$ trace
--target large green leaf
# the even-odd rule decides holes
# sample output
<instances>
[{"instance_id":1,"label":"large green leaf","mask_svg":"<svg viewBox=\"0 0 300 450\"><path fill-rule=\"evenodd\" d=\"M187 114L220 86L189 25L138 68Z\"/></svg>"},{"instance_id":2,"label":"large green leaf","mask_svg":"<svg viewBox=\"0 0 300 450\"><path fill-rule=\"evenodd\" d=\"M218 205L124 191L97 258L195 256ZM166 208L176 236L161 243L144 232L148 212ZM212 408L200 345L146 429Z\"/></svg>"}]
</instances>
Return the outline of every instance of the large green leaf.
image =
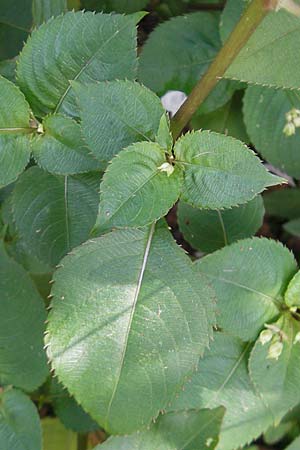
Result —
<instances>
[{"instance_id":1,"label":"large green leaf","mask_svg":"<svg viewBox=\"0 0 300 450\"><path fill-rule=\"evenodd\" d=\"M242 114L242 95L240 91L237 91L226 105L208 114L196 114L192 119L191 124L193 129L202 129L214 131L220 133L234 137L245 143L249 143L249 138L247 134Z\"/></svg>"},{"instance_id":2,"label":"large green leaf","mask_svg":"<svg viewBox=\"0 0 300 450\"><path fill-rule=\"evenodd\" d=\"M180 230L183 234L185 240L194 248L209 253L238 240L252 236L259 229L262 224L264 212L263 202L260 195L248 203L232 209L213 211L197 209L183 202L179 203L177 213Z\"/></svg>"},{"instance_id":3,"label":"large green leaf","mask_svg":"<svg viewBox=\"0 0 300 450\"><path fill-rule=\"evenodd\" d=\"M51 175L36 167L32 167L21 176L16 184L12 198L15 222L19 233L25 244L30 245L34 254L41 260L53 266L58 263L61 258L74 247L86 240L96 220L98 205L98 190L99 176L83 175L64 177Z\"/></svg>"},{"instance_id":4,"label":"large green leaf","mask_svg":"<svg viewBox=\"0 0 300 450\"><path fill-rule=\"evenodd\" d=\"M67 0L32 0L32 4L33 22L35 26L38 26L45 22L51 18L59 15L67 11Z\"/></svg>"},{"instance_id":5,"label":"large green leaf","mask_svg":"<svg viewBox=\"0 0 300 450\"><path fill-rule=\"evenodd\" d=\"M30 114L30 108L23 94L15 84L0 75L0 90L1 94L0 111L0 134L9 133L25 132L30 130L29 126Z\"/></svg>"},{"instance_id":6,"label":"large green leaf","mask_svg":"<svg viewBox=\"0 0 300 450\"><path fill-rule=\"evenodd\" d=\"M227 332L239 337L244 340L255 340L264 323L277 317L283 304L283 297L288 284L297 269L295 260L292 254L278 242L257 238L253 238L235 243L197 261L196 266L199 272L206 275L216 291L217 297L217 305L220 313L217 317L218 325Z\"/></svg>"},{"instance_id":7,"label":"large green leaf","mask_svg":"<svg viewBox=\"0 0 300 450\"><path fill-rule=\"evenodd\" d=\"M103 11L107 12L114 11L121 13L131 13L137 11L142 10L146 7L149 2L148 0L82 0L81 3L83 8L88 9L95 11Z\"/></svg>"},{"instance_id":8,"label":"large green leaf","mask_svg":"<svg viewBox=\"0 0 300 450\"><path fill-rule=\"evenodd\" d=\"M16 136L16 133L29 132L30 109L29 106L20 90L11 82L0 76L0 90L1 94L0 109L0 187L4 186L14 181L25 168L30 158L30 143L27 136Z\"/></svg>"},{"instance_id":9,"label":"large green leaf","mask_svg":"<svg viewBox=\"0 0 300 450\"><path fill-rule=\"evenodd\" d=\"M174 150L176 161L184 166L185 172L182 196L183 200L195 207L213 209L229 208L249 201L268 186L276 185L284 180L271 174L266 170L254 153L241 142L231 137L208 131L197 131L185 135L176 142Z\"/></svg>"},{"instance_id":10,"label":"large green leaf","mask_svg":"<svg viewBox=\"0 0 300 450\"><path fill-rule=\"evenodd\" d=\"M0 392L0 448L4 450L41 450L42 446L41 429L38 413L35 406L27 396L20 391L13 389L8 389Z\"/></svg>"},{"instance_id":11,"label":"large green leaf","mask_svg":"<svg viewBox=\"0 0 300 450\"><path fill-rule=\"evenodd\" d=\"M256 86L248 87L244 100L244 118L249 136L252 142L265 159L275 166L294 177L300 178L300 157L299 153L300 139L300 132L297 128L295 134L288 137L283 131L286 124L286 114L294 108L300 108L300 99L299 95L295 90L294 92Z\"/></svg>"},{"instance_id":12,"label":"large green leaf","mask_svg":"<svg viewBox=\"0 0 300 450\"><path fill-rule=\"evenodd\" d=\"M160 120L164 112L160 99L153 93L142 85L127 80L102 83L86 86L77 83L73 85L79 100L80 112L84 137L94 155L99 159L104 161L108 161L121 150L131 144L138 141L149 141L154 139L159 127Z\"/></svg>"},{"instance_id":13,"label":"large green leaf","mask_svg":"<svg viewBox=\"0 0 300 450\"><path fill-rule=\"evenodd\" d=\"M143 142L134 144L114 158L103 178L100 188L101 193L97 228L103 231L113 227L137 227L147 225L164 216L171 208L178 199L182 184L182 174L179 167L175 167L173 172L169 177L166 172L161 170L161 165L166 164L165 150L155 143Z\"/></svg>"},{"instance_id":14,"label":"large green leaf","mask_svg":"<svg viewBox=\"0 0 300 450\"><path fill-rule=\"evenodd\" d=\"M0 187L6 186L16 180L19 175L23 172L30 159L30 143L27 136L0 136Z\"/></svg>"},{"instance_id":15,"label":"large green leaf","mask_svg":"<svg viewBox=\"0 0 300 450\"><path fill-rule=\"evenodd\" d=\"M28 99L35 113L39 116L52 112L60 112L75 115L78 111L74 94L70 84L70 80L85 82L110 80L117 78L134 78L136 66L136 23L142 16L141 12L131 16L96 14L89 12L69 12L66 14L52 19L32 33L31 37L26 43L20 56L17 71L18 83Z\"/></svg>"},{"instance_id":16,"label":"large green leaf","mask_svg":"<svg viewBox=\"0 0 300 450\"><path fill-rule=\"evenodd\" d=\"M240 52L225 74L225 77L235 79L252 83L286 88L299 89L300 81L299 71L295 69L300 65L300 56L298 50L298 44L300 37L300 18L283 10L276 12L270 12L250 38L247 43Z\"/></svg>"},{"instance_id":17,"label":"large green leaf","mask_svg":"<svg viewBox=\"0 0 300 450\"><path fill-rule=\"evenodd\" d=\"M48 333L46 337L49 358L58 377L84 408L110 433L127 434L148 425L167 405L182 385L186 376L192 372L210 339L214 320L213 295L204 278L199 276L189 259L175 243L165 225L153 225L145 229L118 230L102 236L79 247L62 261L62 267L54 276L52 309L49 316Z\"/></svg>"},{"instance_id":18,"label":"large green leaf","mask_svg":"<svg viewBox=\"0 0 300 450\"><path fill-rule=\"evenodd\" d=\"M65 388L53 378L51 385L50 391L50 395L55 414L61 421L65 427L77 432L87 432L95 430L99 428L96 422L94 422L91 418L82 408L75 400L74 398L70 396L66 388Z\"/></svg>"},{"instance_id":19,"label":"large green leaf","mask_svg":"<svg viewBox=\"0 0 300 450\"><path fill-rule=\"evenodd\" d=\"M18 54L29 34L32 22L32 15L31 6L32 0L16 0L12 1L8 0L1 0L0 5L0 60L12 58Z\"/></svg>"},{"instance_id":20,"label":"large green leaf","mask_svg":"<svg viewBox=\"0 0 300 450\"><path fill-rule=\"evenodd\" d=\"M300 218L296 219L294 219L284 224L284 229L289 232L289 233L299 237L300 235Z\"/></svg>"},{"instance_id":21,"label":"large green leaf","mask_svg":"<svg viewBox=\"0 0 300 450\"><path fill-rule=\"evenodd\" d=\"M14 385L28 391L31 391L38 387L45 379L48 373L46 357L43 347L43 341L44 325L46 314L43 300L36 290L31 279L24 269L9 257L6 254L1 244L0 255L0 289L1 293L0 310L0 385Z\"/></svg>"},{"instance_id":22,"label":"large green leaf","mask_svg":"<svg viewBox=\"0 0 300 450\"><path fill-rule=\"evenodd\" d=\"M272 424L272 418L261 399L256 393L249 377L247 366L249 351L249 344L244 344L239 340L219 332L214 334L214 340L210 348L199 362L198 370L186 384L183 391L169 409L179 411L187 409L214 408L223 405L226 409L224 420L221 427L220 440L217 450L232 450L240 447L256 438Z\"/></svg>"},{"instance_id":23,"label":"large green leaf","mask_svg":"<svg viewBox=\"0 0 300 450\"><path fill-rule=\"evenodd\" d=\"M298 271L290 282L287 289L285 293L285 302L289 307L300 306L300 295L299 297L300 291L300 271Z\"/></svg>"},{"instance_id":24,"label":"large green leaf","mask_svg":"<svg viewBox=\"0 0 300 450\"><path fill-rule=\"evenodd\" d=\"M172 412L159 417L157 423L150 428L150 430L144 431L125 437L112 437L102 445L97 446L95 450L135 450L205 450L211 450L215 449L218 442L219 433L224 413L224 408L218 408L213 410L205 409L199 411L195 410L180 412Z\"/></svg>"},{"instance_id":25,"label":"large green leaf","mask_svg":"<svg viewBox=\"0 0 300 450\"><path fill-rule=\"evenodd\" d=\"M104 169L105 165L97 160L91 153L82 136L82 131L80 125L70 118L59 114L47 116L43 122L43 125L45 133L34 138L32 142L32 148L34 156L40 166L47 171L56 174L67 175L86 172L96 170Z\"/></svg>"},{"instance_id":26,"label":"large green leaf","mask_svg":"<svg viewBox=\"0 0 300 450\"><path fill-rule=\"evenodd\" d=\"M286 312L278 321L275 325L278 331L270 342L263 344L260 339L256 343L251 353L249 361L249 370L251 379L255 386L257 391L273 418L275 424L279 422L286 413L300 402L300 342L295 337L300 335L300 325L298 321L292 318L290 314ZM269 357L276 343L282 345L282 351L275 357Z\"/></svg>"},{"instance_id":27,"label":"large green leaf","mask_svg":"<svg viewBox=\"0 0 300 450\"><path fill-rule=\"evenodd\" d=\"M266 213L272 216L277 216L284 219L294 219L300 217L300 189L294 188L296 189L283 189L275 191L268 193L264 196L264 202L266 210Z\"/></svg>"},{"instance_id":28,"label":"large green leaf","mask_svg":"<svg viewBox=\"0 0 300 450\"><path fill-rule=\"evenodd\" d=\"M300 446L300 436L296 438L289 446L284 449L286 450L298 450Z\"/></svg>"},{"instance_id":29,"label":"large green leaf","mask_svg":"<svg viewBox=\"0 0 300 450\"><path fill-rule=\"evenodd\" d=\"M147 86L160 95L169 90L181 90L187 94L191 92L195 84L199 80L215 57L221 45L218 28L219 14L203 11L173 18L157 27L150 35L141 53L139 69L139 79ZM235 84L224 80L220 82L201 107L202 113L207 113L216 109L225 104L230 98L235 88Z\"/></svg>"},{"instance_id":30,"label":"large green leaf","mask_svg":"<svg viewBox=\"0 0 300 450\"><path fill-rule=\"evenodd\" d=\"M72 431L65 428L58 419L47 417L49 418L45 418L41 421L43 434L43 450L77 450L77 435Z\"/></svg>"}]
</instances>

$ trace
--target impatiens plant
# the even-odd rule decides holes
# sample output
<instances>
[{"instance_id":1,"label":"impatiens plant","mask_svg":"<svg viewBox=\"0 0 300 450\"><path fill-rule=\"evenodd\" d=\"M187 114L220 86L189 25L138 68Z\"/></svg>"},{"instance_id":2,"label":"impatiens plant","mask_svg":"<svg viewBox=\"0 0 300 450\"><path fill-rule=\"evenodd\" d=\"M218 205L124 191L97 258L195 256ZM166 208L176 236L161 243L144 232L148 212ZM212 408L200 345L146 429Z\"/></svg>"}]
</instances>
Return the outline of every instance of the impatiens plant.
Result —
<instances>
[{"instance_id":1,"label":"impatiens plant","mask_svg":"<svg viewBox=\"0 0 300 450\"><path fill-rule=\"evenodd\" d=\"M216 1L72 0L2 0L0 8L0 450L195 450L280 449L297 450L300 445L300 272L298 265L300 226L300 93L300 3L292 0L228 0L224 6ZM170 91L181 91L187 97L173 117L164 110L161 97Z\"/></svg>"}]
</instances>

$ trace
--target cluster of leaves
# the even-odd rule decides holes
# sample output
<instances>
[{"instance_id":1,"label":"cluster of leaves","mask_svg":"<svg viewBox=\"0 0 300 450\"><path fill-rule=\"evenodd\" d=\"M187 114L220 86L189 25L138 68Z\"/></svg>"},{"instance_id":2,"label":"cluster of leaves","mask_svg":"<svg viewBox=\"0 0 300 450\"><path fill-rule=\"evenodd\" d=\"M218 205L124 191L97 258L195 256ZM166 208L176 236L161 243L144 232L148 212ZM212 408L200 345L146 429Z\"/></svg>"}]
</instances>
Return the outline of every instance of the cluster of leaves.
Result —
<instances>
[{"instance_id":1,"label":"cluster of leaves","mask_svg":"<svg viewBox=\"0 0 300 450\"><path fill-rule=\"evenodd\" d=\"M191 121L192 129L173 143L169 121L159 97L169 90L180 90L188 94L213 60L248 3L242 0L228 0L224 11L198 11L164 21L151 33L137 59L137 25L144 18L147 1L26 1L0 4L0 31L10 46L0 44L0 209L0 449L9 450L42 450L42 426L45 450L75 449L83 434L101 429L111 436L96 449L127 450L234 450L248 445L263 434L266 444L285 439L291 450L299 447L300 363L300 273L293 254L279 242L253 236L262 224L265 209L261 192L285 180L271 173L247 144L251 142L264 159L291 177L300 178L299 129L292 134L284 132L288 113L299 110L299 73L293 69L299 62L300 19L284 11L269 13ZM287 231L299 235L300 193L288 188L265 195L267 213L291 221L284 225ZM191 259L174 240L165 218L177 202L178 225L186 241L195 251ZM161 18L184 12L186 7L202 3L168 1L152 6ZM37 408L56 414L60 421L49 417L40 421ZM200 251L208 255L195 260Z\"/></svg>"}]
</instances>

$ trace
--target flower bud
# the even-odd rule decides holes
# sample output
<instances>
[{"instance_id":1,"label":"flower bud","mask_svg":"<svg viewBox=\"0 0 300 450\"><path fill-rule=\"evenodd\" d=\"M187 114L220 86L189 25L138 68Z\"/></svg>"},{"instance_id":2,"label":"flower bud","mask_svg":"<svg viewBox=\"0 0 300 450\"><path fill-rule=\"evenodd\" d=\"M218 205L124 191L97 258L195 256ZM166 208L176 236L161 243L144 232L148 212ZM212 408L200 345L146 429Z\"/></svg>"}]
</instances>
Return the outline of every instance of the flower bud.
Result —
<instances>
[{"instance_id":1,"label":"flower bud","mask_svg":"<svg viewBox=\"0 0 300 450\"><path fill-rule=\"evenodd\" d=\"M269 342L270 342L273 336L273 334L271 330L269 329L265 329L267 330L264 330L260 333L259 340L260 341L262 345L264 345Z\"/></svg>"},{"instance_id":2,"label":"flower bud","mask_svg":"<svg viewBox=\"0 0 300 450\"><path fill-rule=\"evenodd\" d=\"M291 136L295 134L296 129L294 123L290 122L286 124L283 130L283 133L287 136Z\"/></svg>"},{"instance_id":3,"label":"flower bud","mask_svg":"<svg viewBox=\"0 0 300 450\"><path fill-rule=\"evenodd\" d=\"M278 360L278 359L281 354L283 350L283 343L279 341L275 342L270 345L267 358L270 359L274 359Z\"/></svg>"},{"instance_id":4,"label":"flower bud","mask_svg":"<svg viewBox=\"0 0 300 450\"><path fill-rule=\"evenodd\" d=\"M174 172L174 166L171 164L167 162L164 163L160 166L157 168L162 172L166 172L168 177Z\"/></svg>"}]
</instances>

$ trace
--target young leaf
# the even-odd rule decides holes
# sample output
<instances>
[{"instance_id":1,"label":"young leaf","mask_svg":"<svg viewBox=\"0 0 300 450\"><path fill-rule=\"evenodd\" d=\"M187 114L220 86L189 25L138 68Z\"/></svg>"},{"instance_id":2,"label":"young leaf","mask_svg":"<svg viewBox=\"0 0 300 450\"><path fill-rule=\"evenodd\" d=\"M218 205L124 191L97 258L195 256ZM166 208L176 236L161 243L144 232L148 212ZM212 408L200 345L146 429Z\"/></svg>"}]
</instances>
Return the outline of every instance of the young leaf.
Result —
<instances>
[{"instance_id":1,"label":"young leaf","mask_svg":"<svg viewBox=\"0 0 300 450\"><path fill-rule=\"evenodd\" d=\"M17 77L18 83L28 99L36 115L41 116L53 112L58 112L76 115L78 110L74 94L70 84L70 80L76 80L82 82L101 81L119 78L134 78L136 66L136 24L144 14L139 13L129 16L86 13L80 12L70 12L52 19L32 33L30 38L25 45L20 56L17 71ZM39 57L43 53L43 58Z\"/></svg>"},{"instance_id":2,"label":"young leaf","mask_svg":"<svg viewBox=\"0 0 300 450\"><path fill-rule=\"evenodd\" d=\"M297 269L296 263L292 254L278 242L257 238L251 238L228 246L196 262L196 267L199 272L207 276L217 295L217 305L220 313L217 317L218 324L223 330L244 340L255 340L264 323L270 321L278 316L283 303L283 298L287 286Z\"/></svg>"},{"instance_id":3,"label":"young leaf","mask_svg":"<svg viewBox=\"0 0 300 450\"><path fill-rule=\"evenodd\" d=\"M258 339L251 353L249 361L249 370L251 379L254 384L257 391L266 406L272 415L274 424L278 424L282 417L292 408L300 402L300 341L295 337L300 335L300 325L298 321L292 318L290 314L288 312L279 319L274 328L279 330L274 335L271 341L263 345Z\"/></svg>"},{"instance_id":4,"label":"young leaf","mask_svg":"<svg viewBox=\"0 0 300 450\"><path fill-rule=\"evenodd\" d=\"M204 358L200 360L198 370L186 384L183 391L169 408L170 411L181 411L187 409L214 408L223 405L226 411L221 428L219 447L220 450L230 450L238 448L250 442L256 438L272 424L272 417L268 412L262 401L255 391L248 374L247 365L249 350L249 344L244 344L240 340L219 332L214 334L214 340L210 349L206 351Z\"/></svg>"},{"instance_id":5,"label":"young leaf","mask_svg":"<svg viewBox=\"0 0 300 450\"><path fill-rule=\"evenodd\" d=\"M94 450L127 450L176 450L181 449L188 450L203 449L212 450L216 448L219 438L219 433L224 413L224 408L220 407L212 410L207 409L186 411L182 412L173 412L160 416L157 422L148 430L124 437L112 437L103 444Z\"/></svg>"},{"instance_id":6,"label":"young leaf","mask_svg":"<svg viewBox=\"0 0 300 450\"><path fill-rule=\"evenodd\" d=\"M299 297L300 289L300 271L298 271L292 279L289 284L287 289L285 293L285 303L290 307L296 306L299 307L300 305L300 295Z\"/></svg>"},{"instance_id":7,"label":"young leaf","mask_svg":"<svg viewBox=\"0 0 300 450\"><path fill-rule=\"evenodd\" d=\"M257 149L269 162L283 171L296 178L300 178L300 157L299 153L300 139L300 130L295 128L295 134L288 136L284 133L284 129L287 123L287 114L295 108L300 108L300 104L299 95L295 92L287 91L256 86L248 87L244 100L244 118L249 136Z\"/></svg>"},{"instance_id":8,"label":"young leaf","mask_svg":"<svg viewBox=\"0 0 300 450\"><path fill-rule=\"evenodd\" d=\"M219 14L201 11L183 16L176 17L158 26L150 35L141 53L139 69L139 80L161 96L168 90L180 90L187 94L191 92L195 84L204 73L216 55L221 45L218 28ZM234 83L229 83L223 80L219 82L216 88L200 108L204 114L215 110L225 104L231 97L236 87Z\"/></svg>"},{"instance_id":9,"label":"young leaf","mask_svg":"<svg viewBox=\"0 0 300 450\"><path fill-rule=\"evenodd\" d=\"M38 413L34 404L25 394L20 391L11 388L0 392L0 449L19 450L27 449L34 450L41 450L42 444L41 428Z\"/></svg>"},{"instance_id":10,"label":"young leaf","mask_svg":"<svg viewBox=\"0 0 300 450\"><path fill-rule=\"evenodd\" d=\"M170 131L170 122L168 117L167 114L163 114L160 120L160 122L156 137L155 139L158 144L168 152L172 149L173 143L172 135Z\"/></svg>"},{"instance_id":11,"label":"young leaf","mask_svg":"<svg viewBox=\"0 0 300 450\"><path fill-rule=\"evenodd\" d=\"M52 400L52 404L56 415L61 421L65 427L77 432L89 432L95 430L99 428L98 424L92 420L92 419L78 404L73 397L70 396L66 388L65 388L53 378L51 385L50 392L50 396Z\"/></svg>"},{"instance_id":12,"label":"young leaf","mask_svg":"<svg viewBox=\"0 0 300 450\"><path fill-rule=\"evenodd\" d=\"M98 175L92 176L87 174L70 177L55 176L47 173L37 167L32 167L21 176L16 184L12 199L15 222L20 236L27 245L31 245L32 250L38 258L52 266L58 263L61 258L74 247L86 240L96 220L98 205L98 184L100 180Z\"/></svg>"},{"instance_id":13,"label":"young leaf","mask_svg":"<svg viewBox=\"0 0 300 450\"><path fill-rule=\"evenodd\" d=\"M50 313L46 342L50 359L58 377L84 408L111 434L131 433L149 424L170 401L183 383L186 376L193 370L210 339L214 320L213 294L204 281L195 270L189 259L176 244L165 226L154 224L146 229L119 230L102 236L79 247L62 261L62 269L58 270L54 277L52 309Z\"/></svg>"},{"instance_id":14,"label":"young leaf","mask_svg":"<svg viewBox=\"0 0 300 450\"><path fill-rule=\"evenodd\" d=\"M38 164L45 170L55 174L64 175L68 175L96 170L105 170L105 165L97 160L91 153L82 137L82 131L80 125L70 118L59 114L47 116L43 122L44 134L38 136L32 140L32 148L33 154Z\"/></svg>"},{"instance_id":15,"label":"young leaf","mask_svg":"<svg viewBox=\"0 0 300 450\"><path fill-rule=\"evenodd\" d=\"M258 196L248 203L231 209L214 211L196 209L189 205L181 201L178 207L177 214L179 226L185 240L195 249L209 253L238 240L252 236L259 229L262 224L264 213L263 201L261 196Z\"/></svg>"},{"instance_id":16,"label":"young leaf","mask_svg":"<svg viewBox=\"0 0 300 450\"><path fill-rule=\"evenodd\" d=\"M239 53L225 74L226 78L236 79L252 83L291 89L298 89L300 81L299 71L294 69L300 65L300 58L298 50L298 44L300 36L300 22L298 17L283 10L276 12L270 12L250 38L247 43Z\"/></svg>"},{"instance_id":17,"label":"young leaf","mask_svg":"<svg viewBox=\"0 0 300 450\"><path fill-rule=\"evenodd\" d=\"M174 150L176 161L184 167L185 171L182 195L183 200L195 207L213 209L229 208L246 202L252 199L267 187L280 183L284 180L269 173L264 167L254 153L241 142L231 137L207 131L198 131L185 135L176 142Z\"/></svg>"},{"instance_id":18,"label":"young leaf","mask_svg":"<svg viewBox=\"0 0 300 450\"><path fill-rule=\"evenodd\" d=\"M34 26L38 26L45 22L51 18L59 15L66 12L68 8L67 7L67 0L51 0L50 2L47 0L33 0L32 2L33 22Z\"/></svg>"},{"instance_id":19,"label":"young leaf","mask_svg":"<svg viewBox=\"0 0 300 450\"><path fill-rule=\"evenodd\" d=\"M92 152L99 160L108 161L121 150L131 144L138 141L153 141L158 130L161 118L165 114L159 98L149 90L143 86L137 83L126 80L127 81L115 81L95 84L86 86L78 83L72 84L78 97L84 137Z\"/></svg>"},{"instance_id":20,"label":"young leaf","mask_svg":"<svg viewBox=\"0 0 300 450\"><path fill-rule=\"evenodd\" d=\"M1 244L0 255L0 288L1 292L0 313L0 385L14 385L28 391L36 389L45 379L48 373L46 357L43 347L43 342L44 324L46 317L46 313L43 300L36 290L31 279L24 269L9 257L6 254Z\"/></svg>"},{"instance_id":21,"label":"young leaf","mask_svg":"<svg viewBox=\"0 0 300 450\"><path fill-rule=\"evenodd\" d=\"M104 232L113 227L138 227L147 225L165 215L178 199L182 183L182 176L181 169L166 162L165 151L155 143L144 142L134 144L114 158L103 178L100 188L101 193L97 228ZM163 165L169 167L172 173L168 173L162 169Z\"/></svg>"}]
</instances>

